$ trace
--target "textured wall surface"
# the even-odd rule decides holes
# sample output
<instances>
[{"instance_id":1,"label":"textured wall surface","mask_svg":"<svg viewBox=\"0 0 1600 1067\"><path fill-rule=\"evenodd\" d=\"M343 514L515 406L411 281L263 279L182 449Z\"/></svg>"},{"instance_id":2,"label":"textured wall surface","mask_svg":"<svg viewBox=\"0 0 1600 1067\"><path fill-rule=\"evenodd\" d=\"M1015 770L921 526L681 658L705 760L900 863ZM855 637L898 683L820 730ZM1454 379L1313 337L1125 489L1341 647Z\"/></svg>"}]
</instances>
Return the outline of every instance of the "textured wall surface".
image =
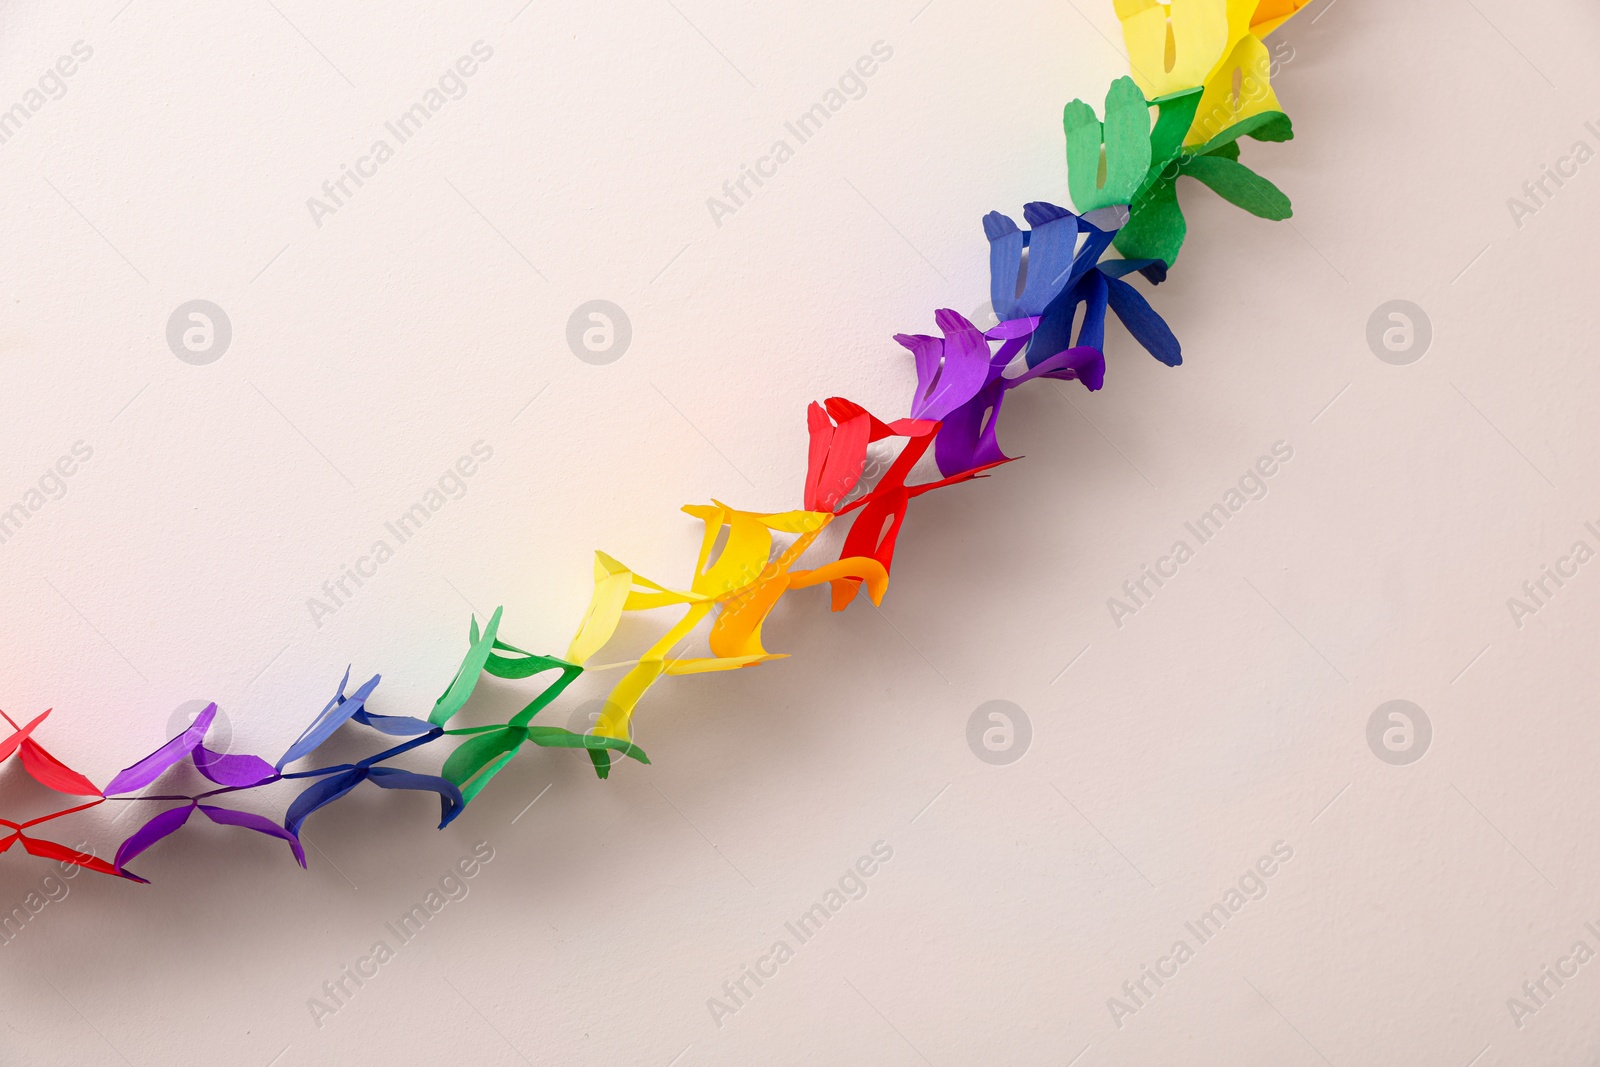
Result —
<instances>
[{"instance_id":1,"label":"textured wall surface","mask_svg":"<svg viewBox=\"0 0 1600 1067\"><path fill-rule=\"evenodd\" d=\"M830 616L822 590L787 599L766 635L793 658L732 674L668 679L642 705L636 735L654 761L596 782L580 753L523 755L444 833L429 796L357 793L307 824L311 870L295 869L280 843L198 824L142 857L145 888L7 853L0 865L0 908L49 899L0 943L0 1061L25 1064L378 1063L582 1064L1589 1065L1600 1061L1600 804L1595 797L1600 498L1594 235L1600 219L1600 15L1580 0L1320 0L1272 39L1297 141L1246 147L1245 159L1295 199L1294 220L1268 224L1185 187L1191 242L1153 301L1185 343L1185 365L1165 369L1112 326L1106 390L1040 382L1012 397L1002 440L1023 462L913 504L886 604ZM903 415L913 370L891 334L930 331L934 307L976 312L989 295L981 213L1066 197L1060 107L1126 71L1111 0L1019 4L663 1L330 4L297 0L20 2L0 15L1 169L0 506L46 497L0 548L0 705L15 716L56 708L43 739L98 782L160 743L190 701L218 700L237 751L281 752L350 665L384 675L376 710L424 714L464 650L469 613L506 605L505 636L522 647L561 653L587 601L596 546L667 582L687 579L700 531L677 506L715 497L757 511L800 506L807 401L836 394ZM568 345L569 321L593 299L620 307L632 336L600 354ZM403 544L386 529L476 448L475 470ZM55 834L106 852L133 822L108 805ZM502 722L527 685L489 680L467 716ZM0 780L13 819L52 802L8 765ZM394 552L336 601L323 591L383 539ZM844 103L804 142L787 127L834 89ZM182 338L194 299L220 308L230 331ZM1203 542L1187 526L1234 491L1246 500ZM1165 584L1125 593L1182 541L1192 550ZM551 715L572 715L617 673L597 672ZM723 189L756 164L776 173L732 202ZM399 918L438 892L419 933L397 937Z\"/></svg>"}]
</instances>

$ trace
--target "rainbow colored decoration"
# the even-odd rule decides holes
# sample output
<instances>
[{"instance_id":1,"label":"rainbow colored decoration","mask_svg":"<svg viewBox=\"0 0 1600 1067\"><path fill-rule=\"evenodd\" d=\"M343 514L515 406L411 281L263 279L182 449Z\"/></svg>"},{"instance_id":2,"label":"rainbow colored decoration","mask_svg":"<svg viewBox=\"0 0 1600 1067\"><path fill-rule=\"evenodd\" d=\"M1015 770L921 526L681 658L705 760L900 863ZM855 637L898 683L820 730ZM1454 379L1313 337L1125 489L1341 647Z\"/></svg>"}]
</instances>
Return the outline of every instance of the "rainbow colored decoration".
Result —
<instances>
[{"instance_id":1,"label":"rainbow colored decoration","mask_svg":"<svg viewBox=\"0 0 1600 1067\"><path fill-rule=\"evenodd\" d=\"M445 827L526 747L582 749L602 780L621 758L650 762L632 738L631 722L643 696L664 676L741 669L784 656L767 650L761 627L784 594L826 584L834 612L846 609L863 590L878 604L888 589L896 544L915 497L981 477L1010 461L999 442L1000 417L1009 392L1039 378L1078 382L1091 391L1102 388L1107 372L1104 345L1108 309L1151 356L1171 367L1182 363L1179 342L1130 277L1159 285L1175 263L1188 231L1177 193L1180 178L1192 178L1243 209L1270 220L1290 217L1289 198L1239 161L1241 138L1283 142L1294 135L1270 85L1270 57L1261 39L1305 5L1303 0L1115 0L1134 75L1112 83L1101 111L1078 99L1063 110L1071 209L1039 201L1023 206L1024 229L998 211L985 215L996 326L985 331L948 308L933 314L938 334L896 334L913 359L917 381L907 417L887 421L844 398L811 404L806 414L810 445L799 509L780 513L745 512L718 501L682 508L705 527L699 555L685 586L662 585L597 551L592 601L563 657L530 653L501 639L502 608L469 626L467 655L426 719L371 711L378 675L349 691L349 671L309 726L278 760L213 751L205 742L218 708L210 704L185 731L99 787L52 756L36 738L50 711L19 725L0 744L0 764L14 756L37 783L80 802L29 821L0 820L9 831L0 853L19 843L29 854L141 882L127 864L195 817L281 839L303 867L302 828L311 815L361 786L437 793ZM613 687L594 729L583 734L535 721L613 640L625 612L672 611L678 616ZM161 807L124 841L111 862L35 835L36 829L116 798ZM484 672L505 679L540 679L542 689L507 723L453 726ZM352 723L392 742L359 762L317 766L314 756L333 733ZM279 821L233 807L240 793L281 781L305 782ZM459 741L432 776L392 766L394 758L449 737ZM184 761L212 786L195 792L143 792ZM850 522L838 559L801 566L824 527ZM882 441L898 448L881 477L867 477L869 447ZM678 656L674 651L708 621L705 655ZM930 451L940 477L912 483L913 471Z\"/></svg>"}]
</instances>

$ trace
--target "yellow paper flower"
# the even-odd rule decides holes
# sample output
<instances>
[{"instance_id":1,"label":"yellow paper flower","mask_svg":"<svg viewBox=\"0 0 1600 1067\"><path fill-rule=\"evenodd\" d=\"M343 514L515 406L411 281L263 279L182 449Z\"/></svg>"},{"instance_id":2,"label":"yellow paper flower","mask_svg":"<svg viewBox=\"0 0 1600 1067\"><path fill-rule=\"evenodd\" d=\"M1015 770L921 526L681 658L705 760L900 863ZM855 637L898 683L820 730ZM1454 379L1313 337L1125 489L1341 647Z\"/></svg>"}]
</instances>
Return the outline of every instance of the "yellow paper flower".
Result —
<instances>
[{"instance_id":1,"label":"yellow paper flower","mask_svg":"<svg viewBox=\"0 0 1600 1067\"><path fill-rule=\"evenodd\" d=\"M1115 0L1115 10L1122 24L1133 76L1146 97L1151 99L1197 87L1205 89L1184 144L1202 144L1230 126L1253 115L1282 109L1270 85L1271 58L1261 38L1284 23L1310 0L1119 0Z\"/></svg>"},{"instance_id":2,"label":"yellow paper flower","mask_svg":"<svg viewBox=\"0 0 1600 1067\"><path fill-rule=\"evenodd\" d=\"M689 590L677 590L649 580L603 552L596 552L595 587L589 607L568 651L569 662L582 666L612 639L625 612L684 606L685 614L640 657L613 689L592 732L601 738L629 739L631 717L642 695L662 676L725 671L785 657L762 647L761 626L785 592L843 579L865 581L874 604L882 601L889 580L884 566L874 559L851 557L814 570L791 569L835 515L831 512L798 510L774 514L744 512L714 501L712 505L687 505L681 510L705 523L701 549ZM717 607L722 608L707 636L711 656L673 658L670 653ZM773 532L795 534L797 539L773 559ZM713 560L714 548L725 527L726 541Z\"/></svg>"}]
</instances>

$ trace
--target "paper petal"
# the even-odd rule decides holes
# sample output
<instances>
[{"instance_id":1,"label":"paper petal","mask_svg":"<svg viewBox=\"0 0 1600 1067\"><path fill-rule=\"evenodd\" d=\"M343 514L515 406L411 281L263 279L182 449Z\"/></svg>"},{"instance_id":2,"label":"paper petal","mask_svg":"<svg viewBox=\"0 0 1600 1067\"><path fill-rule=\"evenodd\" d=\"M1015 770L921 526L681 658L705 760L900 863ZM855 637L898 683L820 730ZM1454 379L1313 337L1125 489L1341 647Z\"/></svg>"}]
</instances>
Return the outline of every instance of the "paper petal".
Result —
<instances>
[{"instance_id":1,"label":"paper petal","mask_svg":"<svg viewBox=\"0 0 1600 1067\"><path fill-rule=\"evenodd\" d=\"M491 652L501 619L503 609L497 606L482 635L473 640L468 651L450 684L437 700L428 721L435 725L443 725L465 704L475 687ZM476 630L475 618L471 627Z\"/></svg>"},{"instance_id":2,"label":"paper petal","mask_svg":"<svg viewBox=\"0 0 1600 1067\"><path fill-rule=\"evenodd\" d=\"M1279 221L1292 217L1293 211L1290 199L1270 181L1238 162L1214 155L1189 158L1183 173L1204 183L1221 197L1253 214L1265 219Z\"/></svg>"},{"instance_id":3,"label":"paper petal","mask_svg":"<svg viewBox=\"0 0 1600 1067\"><path fill-rule=\"evenodd\" d=\"M352 768L320 779L296 796L286 813L284 825L290 834L298 837L302 825L309 815L347 794L366 777L368 770Z\"/></svg>"},{"instance_id":4,"label":"paper petal","mask_svg":"<svg viewBox=\"0 0 1600 1067\"><path fill-rule=\"evenodd\" d=\"M277 775L277 769L258 756L246 754L228 755L213 752L203 744L198 744L190 756L197 770L206 778L219 785L240 788L245 788L261 784Z\"/></svg>"},{"instance_id":5,"label":"paper petal","mask_svg":"<svg viewBox=\"0 0 1600 1067\"><path fill-rule=\"evenodd\" d=\"M371 779L374 784L386 789L422 790L437 792L441 799L442 813L440 829L449 824L462 809L465 802L458 787L442 777L421 774L395 768L375 767L370 770Z\"/></svg>"},{"instance_id":6,"label":"paper petal","mask_svg":"<svg viewBox=\"0 0 1600 1067\"><path fill-rule=\"evenodd\" d=\"M591 734L578 734L561 728L547 727L534 727L528 729L528 740L537 745L548 747L582 748L592 750L602 749L616 752L645 764L651 763L644 751L631 741Z\"/></svg>"},{"instance_id":7,"label":"paper petal","mask_svg":"<svg viewBox=\"0 0 1600 1067\"><path fill-rule=\"evenodd\" d=\"M865 411L839 418L836 426L832 412L813 402L808 408L809 452L807 477L803 503L808 510L835 511L859 482L866 465L865 459L874 420ZM932 344L941 345L936 339L928 338Z\"/></svg>"},{"instance_id":8,"label":"paper petal","mask_svg":"<svg viewBox=\"0 0 1600 1067\"><path fill-rule=\"evenodd\" d=\"M1115 243L1118 250L1129 259L1154 259L1162 261L1170 268L1175 262L1187 235L1187 223L1179 204L1173 178L1161 178L1143 191L1134 205L1130 222L1116 234Z\"/></svg>"},{"instance_id":9,"label":"paper petal","mask_svg":"<svg viewBox=\"0 0 1600 1067\"><path fill-rule=\"evenodd\" d=\"M1128 204L1145 178L1151 163L1150 125L1147 101L1132 78L1125 76L1114 80L1105 99L1105 121L1100 123L1091 107L1078 99L1067 105L1064 112L1070 190L1074 204L1080 214L1110 205Z\"/></svg>"},{"instance_id":10,"label":"paper petal","mask_svg":"<svg viewBox=\"0 0 1600 1067\"><path fill-rule=\"evenodd\" d=\"M1028 259L1025 289L1017 301L1014 313L1016 317L1037 317L1071 280L1080 230L1078 218L1064 209L1055 208L1055 212L1048 216L1038 213L1036 208L1056 206L1039 203L1026 205L1025 217L1033 228L1028 235Z\"/></svg>"},{"instance_id":11,"label":"paper petal","mask_svg":"<svg viewBox=\"0 0 1600 1067\"><path fill-rule=\"evenodd\" d=\"M345 722L364 707L364 703L379 683L381 676L375 675L347 698L343 692L350 673L348 667L335 695L300 736L281 757L275 767L280 770L315 750Z\"/></svg>"},{"instance_id":12,"label":"paper petal","mask_svg":"<svg viewBox=\"0 0 1600 1067\"><path fill-rule=\"evenodd\" d=\"M426 733L437 728L432 724L423 720L408 716L382 715L362 710L351 715L352 720L392 736L410 736Z\"/></svg>"},{"instance_id":13,"label":"paper petal","mask_svg":"<svg viewBox=\"0 0 1600 1067\"><path fill-rule=\"evenodd\" d=\"M51 789L68 795L81 796L100 796L104 795L89 779L68 767L31 738L21 743L20 758L25 769L35 780Z\"/></svg>"},{"instance_id":14,"label":"paper petal","mask_svg":"<svg viewBox=\"0 0 1600 1067\"><path fill-rule=\"evenodd\" d=\"M123 877L129 880L147 884L147 880L129 872L123 871L94 856L51 841L26 837L21 837L21 842L27 852L33 855L80 867L104 874Z\"/></svg>"},{"instance_id":15,"label":"paper petal","mask_svg":"<svg viewBox=\"0 0 1600 1067\"><path fill-rule=\"evenodd\" d=\"M1116 278L1107 278L1109 305L1137 341L1159 361L1169 366L1178 366L1182 363L1181 346L1161 316L1156 313L1138 290L1131 285Z\"/></svg>"},{"instance_id":16,"label":"paper petal","mask_svg":"<svg viewBox=\"0 0 1600 1067\"><path fill-rule=\"evenodd\" d=\"M207 706L187 729L151 754L118 774L105 789L105 795L110 796L135 791L153 782L165 771L185 756L201 742L217 712L217 705L213 703Z\"/></svg>"},{"instance_id":17,"label":"paper petal","mask_svg":"<svg viewBox=\"0 0 1600 1067\"><path fill-rule=\"evenodd\" d=\"M1021 262L1025 239L1012 219L998 212L991 212L982 218L983 229L990 243L991 292L991 305L998 318L1007 319L1016 317Z\"/></svg>"},{"instance_id":18,"label":"paper petal","mask_svg":"<svg viewBox=\"0 0 1600 1067\"><path fill-rule=\"evenodd\" d=\"M186 823L195 810L193 802L158 813L122 842L117 851L114 862L116 868L121 869L130 861L164 838L174 833Z\"/></svg>"},{"instance_id":19,"label":"paper petal","mask_svg":"<svg viewBox=\"0 0 1600 1067\"><path fill-rule=\"evenodd\" d=\"M1005 380L997 378L973 399L946 417L934 444L936 463L942 474L954 474L983 464L1005 459L998 442L998 421L1006 391Z\"/></svg>"},{"instance_id":20,"label":"paper petal","mask_svg":"<svg viewBox=\"0 0 1600 1067\"><path fill-rule=\"evenodd\" d=\"M200 804L198 809L217 824L241 827L281 839L287 842L295 858L303 869L307 866L304 850L298 839L282 827L262 816L246 812Z\"/></svg>"}]
</instances>

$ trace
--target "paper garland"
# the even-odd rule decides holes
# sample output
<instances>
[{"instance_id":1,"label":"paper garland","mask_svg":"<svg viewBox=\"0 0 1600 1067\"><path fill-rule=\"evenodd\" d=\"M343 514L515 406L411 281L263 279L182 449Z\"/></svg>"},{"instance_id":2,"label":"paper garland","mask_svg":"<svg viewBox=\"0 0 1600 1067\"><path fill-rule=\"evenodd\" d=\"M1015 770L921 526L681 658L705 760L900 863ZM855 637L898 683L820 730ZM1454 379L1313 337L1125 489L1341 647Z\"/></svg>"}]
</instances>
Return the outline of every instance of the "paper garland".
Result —
<instances>
[{"instance_id":1,"label":"paper garland","mask_svg":"<svg viewBox=\"0 0 1600 1067\"><path fill-rule=\"evenodd\" d=\"M846 609L862 589L876 605L887 592L896 543L915 497L980 477L1008 461L997 433L1006 395L1038 377L1074 382L1098 391L1107 373L1104 344L1108 310L1149 354L1170 367L1182 363L1180 344L1129 276L1160 284L1177 259L1188 230L1177 197L1180 177L1193 178L1225 199L1265 219L1289 218L1290 201L1271 183L1239 162L1241 137L1283 142L1294 135L1270 85L1270 59L1262 40L1309 0L1114 0L1134 73L1111 84L1101 113L1078 99L1063 114L1069 187L1077 212L1041 201L1024 205L1025 229L996 211L981 220L990 253L991 301L1000 324L985 331L948 308L933 314L938 333L894 336L912 355L917 381L908 417L887 422L843 397L811 404L806 412L810 443L799 511L750 513L716 501L682 508L705 527L699 555L686 588L658 584L601 551L595 554L593 597L564 658L530 653L500 639L501 608L482 627L470 621L466 656L426 719L377 713L367 708L381 680L376 674L347 695L350 671L308 727L278 760L215 752L204 743L218 709L208 705L189 728L100 787L60 762L34 738L50 711L22 725L0 712L14 732L0 742L0 765L15 757L27 775L54 792L87 800L25 822L1 819L0 853L19 843L30 854L143 883L126 865L201 815L214 824L245 829L281 840L303 868L302 828L311 816L361 786L437 793L444 828L526 747L583 749L603 780L616 759L650 760L632 740L631 720L642 697L662 676L739 669L785 656L766 649L761 627L785 593L827 584L834 612ZM679 616L615 685L593 730L583 734L534 722L611 642L625 613L675 609ZM114 799L163 805L121 844L111 862L35 835L35 829ZM540 679L544 687L507 723L451 728L484 672L503 679ZM293 770L350 722L396 742L357 762ZM280 822L229 806L239 793L283 781L305 781ZM433 776L389 765L395 758L449 736L460 740ZM838 558L815 567L798 565L823 529L837 521L851 522ZM190 793L142 793L184 761L214 787ZM899 446L895 458L869 488L868 448L885 440ZM707 623L705 655L678 655L678 648ZM910 481L930 449L939 477ZM1114 247L1122 259L1101 260Z\"/></svg>"}]
</instances>

